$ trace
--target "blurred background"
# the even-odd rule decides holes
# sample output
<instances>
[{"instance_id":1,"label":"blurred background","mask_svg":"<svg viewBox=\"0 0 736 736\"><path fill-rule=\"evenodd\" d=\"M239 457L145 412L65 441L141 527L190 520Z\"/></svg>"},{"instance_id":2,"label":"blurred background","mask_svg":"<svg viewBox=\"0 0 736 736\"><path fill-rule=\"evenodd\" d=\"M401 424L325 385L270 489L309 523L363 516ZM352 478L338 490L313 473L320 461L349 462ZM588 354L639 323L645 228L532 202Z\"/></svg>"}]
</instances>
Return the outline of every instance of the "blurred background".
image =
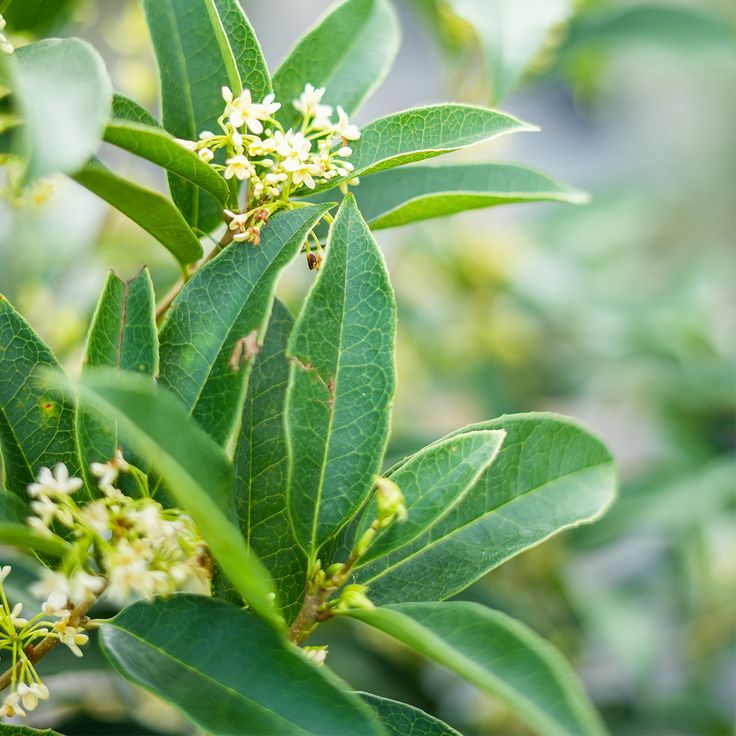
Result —
<instances>
[{"instance_id":1,"label":"blurred background","mask_svg":"<svg viewBox=\"0 0 736 736\"><path fill-rule=\"evenodd\" d=\"M398 386L390 458L400 457L457 426L507 413L549 409L581 419L606 440L620 464L621 494L614 508L598 524L560 535L492 572L462 595L517 616L556 644L574 663L614 734L714 736L733 733L736 696L736 365L736 256L732 247L736 230L736 7L731 0L654 3L579 1L570 19L555 29L526 75L501 108L543 128L454 155L469 160L510 160L529 165L592 194L589 205L523 205L472 212L376 234L387 258L399 305ZM129 278L143 262L151 266L157 288L164 290L178 275L175 263L146 233L69 180L59 179L37 188L22 202L0 202L0 290L10 298L73 373L79 369L81 342L108 267ZM358 123L410 106L448 100L487 104L492 96L476 28L457 14L458 0L394 0L404 29L403 47L388 79L356 117ZM427 708L469 736L525 734L503 706L388 641L340 622L321 628L319 640L331 643L330 664L352 685ZM57 698L34 722L55 722L65 734L190 734L189 727L163 705L118 680L91 647L74 673L48 678ZM25 19L29 35L82 36L103 54L117 90L157 109L157 73L138 0L47 2L41 15ZM325 8L326 0L242 0L273 69ZM314 277L299 259L286 274L279 294L295 308ZM156 173L118 151L102 151L116 169L152 186L166 186ZM70 666L68 657L43 664L47 672Z\"/></svg>"}]
</instances>

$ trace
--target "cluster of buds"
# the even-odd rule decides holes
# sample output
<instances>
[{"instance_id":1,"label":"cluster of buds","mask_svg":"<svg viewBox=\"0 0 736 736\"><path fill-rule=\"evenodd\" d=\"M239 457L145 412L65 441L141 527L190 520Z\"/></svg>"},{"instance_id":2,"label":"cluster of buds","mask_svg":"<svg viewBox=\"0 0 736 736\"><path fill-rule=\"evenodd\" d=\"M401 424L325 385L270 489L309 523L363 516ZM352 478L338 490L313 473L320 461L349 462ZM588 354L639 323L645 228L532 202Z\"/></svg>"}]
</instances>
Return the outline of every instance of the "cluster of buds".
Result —
<instances>
[{"instance_id":1,"label":"cluster of buds","mask_svg":"<svg viewBox=\"0 0 736 736\"><path fill-rule=\"evenodd\" d=\"M40 640L56 639L78 656L82 656L81 646L87 643L88 637L81 622L74 617L73 607L65 595L53 594L43 604L41 612L29 619L23 617L23 607L21 603L10 606L3 584L11 572L11 566L3 566L0 570L0 655L7 653L12 664L9 694L5 698L0 710L0 717L23 717L38 706L39 701L48 699L49 692L34 667L29 654Z\"/></svg>"},{"instance_id":2,"label":"cluster of buds","mask_svg":"<svg viewBox=\"0 0 736 736\"><path fill-rule=\"evenodd\" d=\"M28 518L28 524L38 533L51 536L55 525L71 530L72 550L58 571L47 570L32 590L41 597L59 595L77 603L89 597L97 597L106 587L109 598L121 603L134 596L145 598L172 593L178 589L195 584L208 585L211 567L207 550L190 518L176 509L166 509L149 497L145 476L126 462L120 453L108 463L92 463L90 470L97 479L101 497L79 506L73 497L83 486L82 479L70 476L65 464L58 464L53 471L42 467L36 481L27 488L32 498L31 507L35 515ZM114 485L120 472L129 472L140 482L141 498L133 498L124 494Z\"/></svg>"},{"instance_id":3,"label":"cluster of buds","mask_svg":"<svg viewBox=\"0 0 736 736\"><path fill-rule=\"evenodd\" d=\"M397 484L387 478L375 477L377 515L371 525L363 534L357 543L355 549L355 553L357 557L363 556L374 540L377 534L396 522L404 522L408 516L403 494Z\"/></svg>"},{"instance_id":4,"label":"cluster of buds","mask_svg":"<svg viewBox=\"0 0 736 736\"><path fill-rule=\"evenodd\" d=\"M0 53L8 55L12 54L15 51L13 46L2 32L5 28L6 24L4 17L0 13Z\"/></svg>"},{"instance_id":5,"label":"cluster of buds","mask_svg":"<svg viewBox=\"0 0 736 736\"><path fill-rule=\"evenodd\" d=\"M300 190L311 190L332 179L349 177L355 168L348 160L352 153L349 143L360 138L360 132L340 106L336 108L337 120L333 118L333 107L321 103L326 90L307 84L302 94L291 103L300 114L301 123L287 130L273 117L282 105L270 94L260 102L254 101L250 90L245 89L236 97L228 87L223 87L224 111L218 120L221 132L202 131L197 141L179 140L180 144L196 153L206 162L222 173L225 179L247 183L246 205L242 212L224 210L229 227L234 233L232 240L259 244L260 230L269 217L281 209L289 209L289 197ZM321 259L313 257L309 260L310 268L317 268ZM340 184L345 192L348 184L358 184L357 177Z\"/></svg>"}]
</instances>

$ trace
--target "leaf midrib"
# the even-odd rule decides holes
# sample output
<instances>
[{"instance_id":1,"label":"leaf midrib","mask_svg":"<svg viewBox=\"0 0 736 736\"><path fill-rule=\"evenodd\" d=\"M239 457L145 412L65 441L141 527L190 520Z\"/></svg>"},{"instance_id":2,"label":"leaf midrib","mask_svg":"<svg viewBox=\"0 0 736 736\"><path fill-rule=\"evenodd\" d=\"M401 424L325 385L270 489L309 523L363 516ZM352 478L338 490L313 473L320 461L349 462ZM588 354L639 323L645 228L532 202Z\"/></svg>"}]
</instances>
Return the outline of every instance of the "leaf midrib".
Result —
<instances>
[{"instance_id":1,"label":"leaf midrib","mask_svg":"<svg viewBox=\"0 0 736 736\"><path fill-rule=\"evenodd\" d=\"M304 734L310 734L302 729L299 725L267 708L226 684L197 669L158 646L151 643L134 633L129 629L125 629L118 624L108 623L110 627L139 642L145 647L165 658L169 659L188 671L197 675L206 682L212 683L216 688L232 695L258 710L270 716L274 716L288 726L293 726L297 728ZM208 724L199 724L206 728ZM131 679L126 673L126 678ZM194 720L194 716L189 716Z\"/></svg>"},{"instance_id":2,"label":"leaf midrib","mask_svg":"<svg viewBox=\"0 0 736 736\"><path fill-rule=\"evenodd\" d=\"M530 494L541 492L549 486L576 474L586 472L596 468L613 464L610 459L603 462L594 463L563 474L541 485L530 489L508 500L479 516L457 527L447 534L431 542L393 564L383 569L374 576L365 580L366 584L380 578L437 545L441 544L470 527L482 522L486 519L512 504L523 499ZM391 552L396 552L402 549L404 545ZM376 558L376 562L382 558Z\"/></svg>"}]
</instances>

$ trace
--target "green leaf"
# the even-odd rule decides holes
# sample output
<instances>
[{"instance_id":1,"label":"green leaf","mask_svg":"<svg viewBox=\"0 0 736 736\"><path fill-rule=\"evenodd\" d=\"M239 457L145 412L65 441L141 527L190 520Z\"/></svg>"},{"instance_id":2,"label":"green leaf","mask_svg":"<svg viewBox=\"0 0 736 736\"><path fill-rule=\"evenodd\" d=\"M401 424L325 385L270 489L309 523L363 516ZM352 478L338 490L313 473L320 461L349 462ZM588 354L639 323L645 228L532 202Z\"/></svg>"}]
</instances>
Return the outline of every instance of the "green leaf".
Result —
<instances>
[{"instance_id":1,"label":"green leaf","mask_svg":"<svg viewBox=\"0 0 736 736\"><path fill-rule=\"evenodd\" d=\"M484 108L457 104L444 104L420 108L415 108L375 120L361 129L361 136L356 142L351 142L352 152L350 159L355 168L348 177L336 177L320 187L316 191L333 188L343 181L357 176L380 171L431 158L471 146L509 133L539 130L534 126L524 123L508 115Z\"/></svg>"},{"instance_id":2,"label":"green leaf","mask_svg":"<svg viewBox=\"0 0 736 736\"><path fill-rule=\"evenodd\" d=\"M12 307L4 296L0 295L0 444L2 451L4 484L9 490L25 499L27 485L33 482L41 467L52 467L58 463L65 463L71 475L79 475L80 463L75 436L75 410L73 401L59 402L36 379L37 370L45 368L61 373L61 368L49 349L33 331L29 325Z\"/></svg>"},{"instance_id":3,"label":"green leaf","mask_svg":"<svg viewBox=\"0 0 736 736\"><path fill-rule=\"evenodd\" d=\"M112 109L112 119L131 121L162 129L158 120L144 106L128 97L118 93L113 94Z\"/></svg>"},{"instance_id":4,"label":"green leaf","mask_svg":"<svg viewBox=\"0 0 736 736\"><path fill-rule=\"evenodd\" d=\"M382 608L352 610L346 614L390 635L426 657L446 667L479 688L503 700L524 720L539 733L545 736L588 736L604 734L605 729L571 667L555 648L524 625L506 615L474 603L453 602L401 604Z\"/></svg>"},{"instance_id":5,"label":"green leaf","mask_svg":"<svg viewBox=\"0 0 736 736\"><path fill-rule=\"evenodd\" d=\"M292 103L302 92L306 84L326 88L322 103L327 105L342 106L348 114L354 113L368 96L380 85L391 67L399 48L400 31L395 12L388 0L347 0L333 7L298 43L276 72L273 81L276 98L283 105L277 116L285 127L293 127L299 116Z\"/></svg>"},{"instance_id":6,"label":"green leaf","mask_svg":"<svg viewBox=\"0 0 736 736\"><path fill-rule=\"evenodd\" d=\"M360 214L351 195L345 198L331 227L326 260L298 318L288 346L288 355L292 362L286 403L286 421L289 458L289 508L298 541L312 560L322 544L333 536L358 510L372 488L374 475L379 471L389 432L390 405L395 385L394 350L396 307L383 256Z\"/></svg>"},{"instance_id":7,"label":"green leaf","mask_svg":"<svg viewBox=\"0 0 736 736\"><path fill-rule=\"evenodd\" d=\"M247 732L264 736L323 736L328 733L355 736L379 736L384 733L370 709L325 667L315 667L293 646L252 615L224 602L200 596L177 595L169 598L134 604L100 627L102 647L120 674L177 706L198 726L214 736L230 736Z\"/></svg>"},{"instance_id":8,"label":"green leaf","mask_svg":"<svg viewBox=\"0 0 736 736\"><path fill-rule=\"evenodd\" d=\"M413 706L393 700L367 693L361 692L359 694L374 710L390 736L461 736L460 733L445 723Z\"/></svg>"},{"instance_id":9,"label":"green leaf","mask_svg":"<svg viewBox=\"0 0 736 736\"><path fill-rule=\"evenodd\" d=\"M189 417L179 401L168 392L156 386L151 380L136 374L101 368L87 373L78 387L81 404L88 405L118 422L121 434L165 481L167 489L178 503L191 517L223 571L244 598L258 614L276 624L282 623L271 598L273 587L268 574L256 557L250 553L237 527L232 521L232 467L226 455ZM69 387L55 381L58 389L68 392Z\"/></svg>"},{"instance_id":10,"label":"green leaf","mask_svg":"<svg viewBox=\"0 0 736 736\"><path fill-rule=\"evenodd\" d=\"M13 32L32 32L35 36L42 35L59 23L68 20L79 0L22 0L0 0L0 10L8 24L9 29Z\"/></svg>"},{"instance_id":11,"label":"green leaf","mask_svg":"<svg viewBox=\"0 0 736 736\"><path fill-rule=\"evenodd\" d=\"M228 440L241 407L243 394L251 366L253 341L261 342L271 308L276 282L283 268L293 259L313 226L332 205L305 207L276 215L263 229L260 247L242 243L233 243L196 273L173 302L160 336L161 348L160 383L178 396L204 429L222 445Z\"/></svg>"},{"instance_id":12,"label":"green leaf","mask_svg":"<svg viewBox=\"0 0 736 736\"><path fill-rule=\"evenodd\" d=\"M30 549L57 557L62 557L70 550L70 545L56 535L50 537L41 535L33 531L26 523L26 519L30 514L28 506L19 496L4 489L0 488L0 544L20 548L26 550Z\"/></svg>"},{"instance_id":13,"label":"green leaf","mask_svg":"<svg viewBox=\"0 0 736 736\"><path fill-rule=\"evenodd\" d=\"M613 462L604 445L580 426L555 415L534 413L508 416L460 429L455 435L470 431L502 429L508 433L498 456L463 500L437 524L409 545L362 568L356 573L357 581L370 585L372 600L377 603L443 599L458 593L487 572L511 557L543 541L561 530L598 519L605 511L615 496L616 480Z\"/></svg>"},{"instance_id":14,"label":"green leaf","mask_svg":"<svg viewBox=\"0 0 736 736\"><path fill-rule=\"evenodd\" d=\"M154 376L158 369L158 336L155 321L155 299L153 287L148 269L144 267L134 278L126 282L110 271L103 288L88 334L83 372L98 367L110 367ZM78 413L78 434L85 469L93 462L104 462L114 457L119 444L116 422L109 417L92 411Z\"/></svg>"},{"instance_id":15,"label":"green leaf","mask_svg":"<svg viewBox=\"0 0 736 736\"><path fill-rule=\"evenodd\" d=\"M584 193L566 188L543 174L520 166L503 164L463 164L447 166L414 166L380 173L363 178L358 186L352 190L362 214L373 230L404 225L412 222L450 215L462 211L514 203L545 201L584 203L588 198Z\"/></svg>"},{"instance_id":16,"label":"green leaf","mask_svg":"<svg viewBox=\"0 0 736 736\"><path fill-rule=\"evenodd\" d=\"M165 246L181 264L192 263L202 256L203 250L198 239L178 210L162 195L118 176L98 161L92 160L72 176L74 180L106 201L139 225Z\"/></svg>"},{"instance_id":17,"label":"green leaf","mask_svg":"<svg viewBox=\"0 0 736 736\"><path fill-rule=\"evenodd\" d=\"M405 521L395 524L377 537L358 565L362 566L407 544L428 530L454 508L464 497L496 457L504 439L506 432L497 430L485 430L457 435L428 446L411 457L388 477L401 488L409 516ZM372 503L364 515L355 538L360 537L377 515Z\"/></svg>"},{"instance_id":18,"label":"green leaf","mask_svg":"<svg viewBox=\"0 0 736 736\"><path fill-rule=\"evenodd\" d=\"M142 123L118 119L113 119L107 127L104 136L105 141L118 146L133 154L150 161L160 166L209 192L220 203L225 203L229 195L229 188L224 178L194 152L184 148L171 136L162 129Z\"/></svg>"},{"instance_id":19,"label":"green leaf","mask_svg":"<svg viewBox=\"0 0 736 736\"><path fill-rule=\"evenodd\" d=\"M50 39L27 45L16 50L14 55L13 86L17 104L26 124L18 129L20 139L16 144L16 151L27 160L25 177L26 183L55 172L71 173L80 168L99 147L104 129L110 115L112 87L101 57L89 44L78 39Z\"/></svg>"},{"instance_id":20,"label":"green leaf","mask_svg":"<svg viewBox=\"0 0 736 736\"><path fill-rule=\"evenodd\" d=\"M284 423L284 407L289 374L289 364L285 354L287 342L295 321L286 307L277 299L274 304L262 348L255 360L246 393L234 458L235 478L234 494L238 520L248 543L267 568L275 582L286 621L290 623L296 615L303 597L307 571L306 558L296 541L288 512L287 497L288 461Z\"/></svg>"},{"instance_id":21,"label":"green leaf","mask_svg":"<svg viewBox=\"0 0 736 736\"><path fill-rule=\"evenodd\" d=\"M217 120L224 110L221 88L228 85L236 95L243 88L250 89L255 100L260 100L271 91L270 76L257 39L237 0L143 0L143 7L153 43L159 69L163 123L167 131L177 138L195 141L201 131L217 129ZM196 187L171 175L169 181L173 199L189 223L197 230L209 232L222 221L221 212L209 195L197 192Z\"/></svg>"},{"instance_id":22,"label":"green leaf","mask_svg":"<svg viewBox=\"0 0 736 736\"><path fill-rule=\"evenodd\" d=\"M16 725L0 724L0 736L64 736L56 731L49 729L40 730L29 727Z\"/></svg>"},{"instance_id":23,"label":"green leaf","mask_svg":"<svg viewBox=\"0 0 736 736\"><path fill-rule=\"evenodd\" d=\"M641 4L631 7L610 9L586 14L573 24L564 47L564 52L580 50L585 47L597 50L635 45L643 45L674 52L680 55L684 52L726 50L733 55L736 37L730 25L721 18L686 7Z\"/></svg>"},{"instance_id":24,"label":"green leaf","mask_svg":"<svg viewBox=\"0 0 736 736\"><path fill-rule=\"evenodd\" d=\"M491 88L491 100L495 105L516 86L524 73L544 48L545 43L554 29L567 21L574 9L572 0L471 0L451 0L451 7L460 16L472 24L478 35L482 51L486 61Z\"/></svg>"}]
</instances>

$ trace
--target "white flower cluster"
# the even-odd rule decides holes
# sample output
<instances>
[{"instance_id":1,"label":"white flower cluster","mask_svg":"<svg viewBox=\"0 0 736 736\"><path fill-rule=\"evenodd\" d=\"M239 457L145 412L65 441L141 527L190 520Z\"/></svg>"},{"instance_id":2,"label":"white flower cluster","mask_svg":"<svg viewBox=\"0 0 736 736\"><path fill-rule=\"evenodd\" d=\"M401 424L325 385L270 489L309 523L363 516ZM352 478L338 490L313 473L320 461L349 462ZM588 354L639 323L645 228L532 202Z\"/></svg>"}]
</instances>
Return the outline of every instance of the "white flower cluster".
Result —
<instances>
[{"instance_id":1,"label":"white flower cluster","mask_svg":"<svg viewBox=\"0 0 736 736\"><path fill-rule=\"evenodd\" d=\"M348 143L360 138L360 132L340 106L336 107L337 121L333 120L333 107L320 103L326 91L308 84L299 98L293 101L293 106L301 114L301 125L285 130L273 116L281 107L272 93L259 103L253 100L250 90L244 90L236 97L228 87L221 89L226 108L217 122L222 131L219 135L207 130L200 133L198 141L179 140L180 144L197 153L206 162L223 173L224 178L248 182L247 205L241 214L225 209L234 241L259 243L261 227L274 212L288 207L290 195L304 187L311 189L336 177L348 178L355 167L347 160L353 152ZM214 160L220 149L226 151L221 163ZM346 183L359 183L356 178Z\"/></svg>"},{"instance_id":2,"label":"white flower cluster","mask_svg":"<svg viewBox=\"0 0 736 736\"><path fill-rule=\"evenodd\" d=\"M29 619L22 617L23 607L20 602L11 608L4 587L4 582L12 570L10 566L3 566L0 570L0 654L7 652L12 663L10 691L0 708L0 718L23 716L36 708L40 700L47 700L49 692L36 671L28 654L39 640L55 638L68 647L78 656L83 656L80 647L88 642L88 637L78 623L72 623L73 611L68 607L66 596L53 595L43 604L41 613Z\"/></svg>"},{"instance_id":3,"label":"white flower cluster","mask_svg":"<svg viewBox=\"0 0 736 736\"><path fill-rule=\"evenodd\" d=\"M4 17L0 13L0 53L8 55L12 54L15 51L13 46L2 32L5 28L6 24Z\"/></svg>"},{"instance_id":4,"label":"white flower cluster","mask_svg":"<svg viewBox=\"0 0 736 736\"><path fill-rule=\"evenodd\" d=\"M28 518L29 525L38 533L51 536L54 523L70 529L75 540L69 562L59 571L46 570L41 581L32 590L41 597L56 595L77 603L100 594L105 587L110 598L121 603L133 596L147 597L170 594L183 586L198 582L206 585L209 580L209 560L206 547L189 517L174 509L166 510L150 497L131 498L114 486L119 473L132 470L120 453L115 459L107 463L94 463L89 467L97 479L102 497L79 506L72 497L84 484L81 479L70 476L65 465L59 464L52 471L42 467L36 482L27 488L33 499L30 506L36 515Z\"/></svg>"}]
</instances>

